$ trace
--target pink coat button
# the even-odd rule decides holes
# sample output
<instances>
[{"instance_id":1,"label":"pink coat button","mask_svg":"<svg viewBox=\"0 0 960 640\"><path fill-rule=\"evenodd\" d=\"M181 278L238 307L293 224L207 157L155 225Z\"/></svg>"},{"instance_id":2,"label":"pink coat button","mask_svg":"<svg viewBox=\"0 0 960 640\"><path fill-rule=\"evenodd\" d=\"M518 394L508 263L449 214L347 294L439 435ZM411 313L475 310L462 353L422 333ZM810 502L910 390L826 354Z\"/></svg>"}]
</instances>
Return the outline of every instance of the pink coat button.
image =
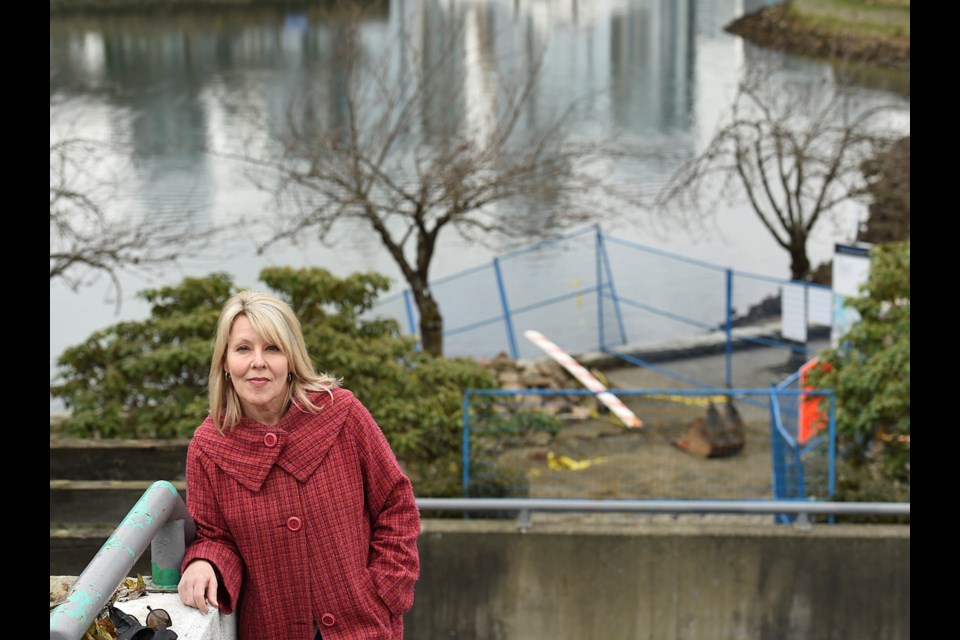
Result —
<instances>
[{"instance_id":1,"label":"pink coat button","mask_svg":"<svg viewBox=\"0 0 960 640\"><path fill-rule=\"evenodd\" d=\"M329 627L333 626L335 623L335 619L333 615L329 613L324 613L321 617L321 622L324 626Z\"/></svg>"},{"instance_id":2,"label":"pink coat button","mask_svg":"<svg viewBox=\"0 0 960 640\"><path fill-rule=\"evenodd\" d=\"M277 443L278 439L275 433L270 432L264 435L263 441L266 447L270 447L270 448L274 447Z\"/></svg>"},{"instance_id":3,"label":"pink coat button","mask_svg":"<svg viewBox=\"0 0 960 640\"><path fill-rule=\"evenodd\" d=\"M300 518L295 516L292 516L287 519L286 525L290 531L296 531L300 530L302 526L302 522Z\"/></svg>"}]
</instances>

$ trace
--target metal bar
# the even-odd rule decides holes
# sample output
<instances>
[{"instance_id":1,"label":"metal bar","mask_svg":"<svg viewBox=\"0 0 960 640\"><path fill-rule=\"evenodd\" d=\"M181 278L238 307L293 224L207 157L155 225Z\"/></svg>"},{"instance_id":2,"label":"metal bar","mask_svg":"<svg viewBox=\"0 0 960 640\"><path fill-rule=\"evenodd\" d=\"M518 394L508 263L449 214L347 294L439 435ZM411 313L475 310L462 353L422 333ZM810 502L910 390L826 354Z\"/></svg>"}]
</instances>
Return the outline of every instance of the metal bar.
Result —
<instances>
[{"instance_id":1,"label":"metal bar","mask_svg":"<svg viewBox=\"0 0 960 640\"><path fill-rule=\"evenodd\" d=\"M616 318L619 331L621 344L627 344L626 330L619 299L614 282L613 270L610 261L609 255L604 240L604 236L599 231L599 224L598 226L598 245L603 264L609 283L610 299L612 300L614 313ZM598 306L602 309L603 303L603 288L598 286L597 295ZM606 346L605 338L601 337L600 345L600 349L604 350ZM600 318L602 324L602 314Z\"/></svg>"},{"instance_id":2,"label":"metal bar","mask_svg":"<svg viewBox=\"0 0 960 640\"><path fill-rule=\"evenodd\" d=\"M165 524L151 541L151 568L152 586L159 590L170 591L176 591L180 576L180 566L183 560L186 548L183 519L176 519Z\"/></svg>"},{"instance_id":3,"label":"metal bar","mask_svg":"<svg viewBox=\"0 0 960 640\"><path fill-rule=\"evenodd\" d=\"M414 308L415 306L411 297L411 291L407 288L403 293L403 300L406 313L406 317L410 333L413 336L418 336L419 332L417 324L414 318ZM418 339L417 344L418 351L421 342Z\"/></svg>"},{"instance_id":4,"label":"metal bar","mask_svg":"<svg viewBox=\"0 0 960 640\"><path fill-rule=\"evenodd\" d=\"M691 258L667 251L640 244L635 242L607 236L607 241L624 246L641 250L656 255L673 259L717 271L726 271L726 268L702 260Z\"/></svg>"},{"instance_id":5,"label":"metal bar","mask_svg":"<svg viewBox=\"0 0 960 640\"><path fill-rule=\"evenodd\" d=\"M810 500L621 500L506 498L417 498L417 505L421 510L442 511L502 511L597 512L670 513L701 513L766 514L784 513L910 516L910 503L852 502L822 502Z\"/></svg>"},{"instance_id":6,"label":"metal bar","mask_svg":"<svg viewBox=\"0 0 960 640\"><path fill-rule=\"evenodd\" d=\"M464 498L469 497L470 455L470 428L469 424L470 410L470 398L473 391L469 389L463 394L462 409L462 482Z\"/></svg>"},{"instance_id":7,"label":"metal bar","mask_svg":"<svg viewBox=\"0 0 960 640\"><path fill-rule=\"evenodd\" d=\"M828 484L829 496L833 498L835 494L836 484L836 465L837 449L836 414L836 396L832 393L829 398L829 429L828 452L829 486Z\"/></svg>"},{"instance_id":8,"label":"metal bar","mask_svg":"<svg viewBox=\"0 0 960 640\"><path fill-rule=\"evenodd\" d=\"M500 262L498 258L494 258L492 263L496 280L507 337L508 344L511 356L515 360L519 358L519 354L509 305L500 266Z\"/></svg>"},{"instance_id":9,"label":"metal bar","mask_svg":"<svg viewBox=\"0 0 960 640\"><path fill-rule=\"evenodd\" d=\"M678 395L679 396L709 396L713 395L732 396L831 396L834 392L830 390L818 390L782 389L773 394L770 388L718 388L704 387L697 389L674 388L642 389L616 389L610 391L618 396ZM587 389L544 389L532 388L510 389L482 389L470 388L467 392L476 395L596 395L601 392L592 391ZM619 358L622 354L609 352Z\"/></svg>"},{"instance_id":10,"label":"metal bar","mask_svg":"<svg viewBox=\"0 0 960 640\"><path fill-rule=\"evenodd\" d=\"M770 398L771 457L772 486L774 498L781 498L787 494L785 482L786 468L784 460L784 443L789 442L790 438L782 424L779 396L775 393L771 393Z\"/></svg>"},{"instance_id":11,"label":"metal bar","mask_svg":"<svg viewBox=\"0 0 960 640\"><path fill-rule=\"evenodd\" d=\"M732 320L733 308L732 304L733 286L733 271L727 268L726 273L725 327L725 378L727 387L732 387L732 353L733 349L732 342Z\"/></svg>"},{"instance_id":12,"label":"metal bar","mask_svg":"<svg viewBox=\"0 0 960 640\"><path fill-rule=\"evenodd\" d=\"M605 348L604 322L603 305L603 280L601 262L602 240L602 235L599 224L595 230L595 241L594 245L595 257L596 288L597 306L598 340L598 344L601 351Z\"/></svg>"},{"instance_id":13,"label":"metal bar","mask_svg":"<svg viewBox=\"0 0 960 640\"><path fill-rule=\"evenodd\" d=\"M144 551L159 536L158 550L165 547L157 561L158 571L154 578L160 578L165 583L170 580L179 581L179 564L183 557L183 549L196 536L195 524L173 484L166 481L157 481L150 486L106 541L93 559L75 581L66 595L64 602L53 609L50 615L50 640L80 640ZM167 524L181 522L183 548L171 543L170 536L178 527L163 531ZM179 559L172 557L167 551L175 554L179 548Z\"/></svg>"}]
</instances>

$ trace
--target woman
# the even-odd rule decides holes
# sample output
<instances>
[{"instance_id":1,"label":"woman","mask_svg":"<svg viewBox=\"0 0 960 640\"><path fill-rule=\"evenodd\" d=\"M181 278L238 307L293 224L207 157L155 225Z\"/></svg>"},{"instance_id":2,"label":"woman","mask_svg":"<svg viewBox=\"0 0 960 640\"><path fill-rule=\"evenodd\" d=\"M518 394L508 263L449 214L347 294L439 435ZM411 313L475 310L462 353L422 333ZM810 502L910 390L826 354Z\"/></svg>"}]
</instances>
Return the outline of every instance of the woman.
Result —
<instances>
[{"instance_id":1,"label":"woman","mask_svg":"<svg viewBox=\"0 0 960 640\"><path fill-rule=\"evenodd\" d=\"M226 614L236 611L238 640L291 639L403 639L402 616L411 608L420 567L416 542L420 529L419 514L411 485L378 425L360 401L334 378L314 372L297 317L287 303L267 294L245 291L229 299L220 313L209 376L209 415L194 433L187 453L187 507L197 526L196 540L186 549L178 590L181 601L206 613L209 605Z\"/></svg>"}]
</instances>

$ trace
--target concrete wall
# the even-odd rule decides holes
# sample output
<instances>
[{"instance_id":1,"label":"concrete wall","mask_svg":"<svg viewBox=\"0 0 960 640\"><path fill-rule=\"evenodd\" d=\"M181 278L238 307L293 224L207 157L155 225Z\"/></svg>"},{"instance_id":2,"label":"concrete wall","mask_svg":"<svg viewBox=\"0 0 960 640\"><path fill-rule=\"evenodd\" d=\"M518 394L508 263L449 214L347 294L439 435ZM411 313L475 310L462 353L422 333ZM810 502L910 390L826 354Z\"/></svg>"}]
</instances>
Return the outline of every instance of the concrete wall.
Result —
<instances>
[{"instance_id":1,"label":"concrete wall","mask_svg":"<svg viewBox=\"0 0 960 640\"><path fill-rule=\"evenodd\" d=\"M422 572L413 609L405 619L408 640L455 638L459 640L619 640L718 640L722 639L793 640L910 640L910 582L909 525L816 525L808 532L786 525L718 525L657 523L603 528L593 525L539 525L519 534L513 521L424 520L420 546Z\"/></svg>"},{"instance_id":2,"label":"concrete wall","mask_svg":"<svg viewBox=\"0 0 960 640\"><path fill-rule=\"evenodd\" d=\"M788 525L657 521L641 524L538 523L535 515L533 527L521 533L513 520L424 520L419 544L422 568L413 608L405 618L405 640L685 640L910 640L910 533L908 525L815 525L807 532ZM156 594L123 605L143 622L147 605L169 610L180 640L231 640L233 617L204 616L180 606L175 596Z\"/></svg>"}]
</instances>

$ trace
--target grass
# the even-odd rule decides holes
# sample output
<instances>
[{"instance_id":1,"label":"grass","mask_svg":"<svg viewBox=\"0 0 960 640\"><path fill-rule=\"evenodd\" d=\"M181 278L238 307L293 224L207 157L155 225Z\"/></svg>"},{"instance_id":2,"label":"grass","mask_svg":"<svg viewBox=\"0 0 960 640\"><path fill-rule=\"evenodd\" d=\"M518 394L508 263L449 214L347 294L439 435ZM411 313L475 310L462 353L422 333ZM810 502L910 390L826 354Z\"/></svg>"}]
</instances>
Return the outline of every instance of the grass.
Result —
<instances>
[{"instance_id":1,"label":"grass","mask_svg":"<svg viewBox=\"0 0 960 640\"><path fill-rule=\"evenodd\" d=\"M837 33L854 31L867 36L910 40L910 0L793 0L789 5L789 13L794 19L805 22L811 26Z\"/></svg>"}]
</instances>

